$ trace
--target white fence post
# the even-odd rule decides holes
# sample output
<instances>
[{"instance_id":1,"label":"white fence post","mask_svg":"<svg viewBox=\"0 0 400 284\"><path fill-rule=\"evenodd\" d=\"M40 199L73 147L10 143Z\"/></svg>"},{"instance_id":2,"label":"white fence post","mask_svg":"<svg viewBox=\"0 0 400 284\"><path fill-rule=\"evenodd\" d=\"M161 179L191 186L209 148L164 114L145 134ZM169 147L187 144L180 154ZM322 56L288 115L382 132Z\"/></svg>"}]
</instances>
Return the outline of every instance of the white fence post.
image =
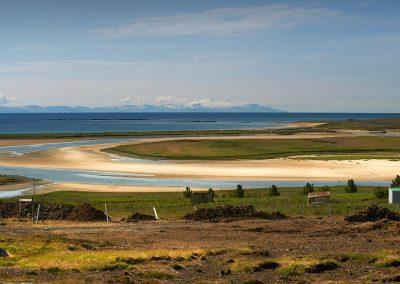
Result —
<instances>
[{"instance_id":1,"label":"white fence post","mask_svg":"<svg viewBox=\"0 0 400 284\"><path fill-rule=\"evenodd\" d=\"M153 207L153 209L155 216L156 220L159 220L159 218L155 207Z\"/></svg>"},{"instance_id":2,"label":"white fence post","mask_svg":"<svg viewBox=\"0 0 400 284\"><path fill-rule=\"evenodd\" d=\"M40 212L41 204L38 204L37 212L36 219L36 224L38 224L39 216Z\"/></svg>"},{"instance_id":3,"label":"white fence post","mask_svg":"<svg viewBox=\"0 0 400 284\"><path fill-rule=\"evenodd\" d=\"M108 212L107 205L105 202L105 209L106 221L109 222L109 217Z\"/></svg>"}]
</instances>

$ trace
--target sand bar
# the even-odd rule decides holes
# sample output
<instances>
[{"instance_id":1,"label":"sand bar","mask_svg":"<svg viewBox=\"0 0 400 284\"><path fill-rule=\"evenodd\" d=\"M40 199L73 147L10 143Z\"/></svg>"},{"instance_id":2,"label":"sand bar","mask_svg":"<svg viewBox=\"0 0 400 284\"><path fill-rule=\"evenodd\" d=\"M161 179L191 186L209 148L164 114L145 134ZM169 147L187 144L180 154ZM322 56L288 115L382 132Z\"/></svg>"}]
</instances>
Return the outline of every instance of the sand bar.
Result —
<instances>
[{"instance_id":1,"label":"sand bar","mask_svg":"<svg viewBox=\"0 0 400 284\"><path fill-rule=\"evenodd\" d=\"M151 175L157 178L187 178L233 180L276 180L289 181L293 180L302 181L318 180L335 181L344 181L350 178L362 181L390 181L399 170L400 166L400 161L377 160L334 161L310 160L298 160L286 158L259 160L220 161L158 161L132 160L128 162L122 162L111 155L100 151L103 147L110 147L110 144L105 145L76 146L26 154L22 156L4 157L0 160L0 166L19 166L62 169L74 169ZM310 138L340 136L353 136L352 132L344 133L306 133L287 136L277 135L268 135L223 137L223 139L265 138L278 139ZM176 139L184 139L180 138L152 138L139 140L133 143L138 143ZM185 139L204 139L200 137L189 137ZM207 139L219 139L222 137L207 137ZM111 145L125 144L120 142Z\"/></svg>"}]
</instances>

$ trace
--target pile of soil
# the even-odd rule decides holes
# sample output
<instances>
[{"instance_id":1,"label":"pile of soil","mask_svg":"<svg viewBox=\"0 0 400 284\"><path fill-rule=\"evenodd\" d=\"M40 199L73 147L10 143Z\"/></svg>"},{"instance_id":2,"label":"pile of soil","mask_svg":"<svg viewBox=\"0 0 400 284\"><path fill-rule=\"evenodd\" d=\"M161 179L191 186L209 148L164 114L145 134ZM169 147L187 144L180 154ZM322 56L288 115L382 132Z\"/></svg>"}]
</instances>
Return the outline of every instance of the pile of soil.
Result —
<instances>
[{"instance_id":1,"label":"pile of soil","mask_svg":"<svg viewBox=\"0 0 400 284\"><path fill-rule=\"evenodd\" d=\"M68 220L68 216L72 213L75 207L75 206L68 204L59 204L53 203L51 204L46 204L42 210L41 208L42 212L39 217L43 219L58 220Z\"/></svg>"},{"instance_id":2,"label":"pile of soil","mask_svg":"<svg viewBox=\"0 0 400 284\"><path fill-rule=\"evenodd\" d=\"M73 210L67 217L68 220L77 221L102 221L106 220L106 216L104 212L93 207L89 204L86 203L82 205L74 208Z\"/></svg>"},{"instance_id":3,"label":"pile of soil","mask_svg":"<svg viewBox=\"0 0 400 284\"><path fill-rule=\"evenodd\" d=\"M383 219L393 220L396 221L400 221L400 215L388 209L377 206L372 206L367 208L367 210L363 211L361 211L353 215L351 215L345 218L346 221L351 222L372 222L377 221Z\"/></svg>"},{"instance_id":4,"label":"pile of soil","mask_svg":"<svg viewBox=\"0 0 400 284\"><path fill-rule=\"evenodd\" d=\"M6 218L17 217L18 215L18 203L14 202L0 202L0 218ZM29 212L23 212L27 214ZM31 207L30 210L31 212ZM23 208L25 209L25 207ZM23 210L25 211L27 210Z\"/></svg>"},{"instance_id":5,"label":"pile of soil","mask_svg":"<svg viewBox=\"0 0 400 284\"><path fill-rule=\"evenodd\" d=\"M84 221L99 221L106 220L105 214L101 211L96 209L88 204L84 204L78 207L73 205L68 204L64 204L50 203L42 207L39 215L40 219L53 220L61 220ZM18 217L19 209L19 202L0 202L0 218L14 218ZM26 218L32 217L32 203L21 203L21 217ZM34 211L33 213L36 217L36 211L39 203L34 202L33 205Z\"/></svg>"},{"instance_id":6,"label":"pile of soil","mask_svg":"<svg viewBox=\"0 0 400 284\"><path fill-rule=\"evenodd\" d=\"M184 216L184 219L188 220L199 221L212 221L216 222L225 220L253 218L272 219L282 219L287 217L279 212L273 212L269 213L260 211L256 211L252 205L241 205L239 206L225 205L223 206L218 206L214 208L202 208Z\"/></svg>"},{"instance_id":7,"label":"pile of soil","mask_svg":"<svg viewBox=\"0 0 400 284\"><path fill-rule=\"evenodd\" d=\"M157 219L154 216L140 213L138 212L134 212L133 214L127 217L122 219L122 221L127 222L131 222L148 221L153 221Z\"/></svg>"}]
</instances>

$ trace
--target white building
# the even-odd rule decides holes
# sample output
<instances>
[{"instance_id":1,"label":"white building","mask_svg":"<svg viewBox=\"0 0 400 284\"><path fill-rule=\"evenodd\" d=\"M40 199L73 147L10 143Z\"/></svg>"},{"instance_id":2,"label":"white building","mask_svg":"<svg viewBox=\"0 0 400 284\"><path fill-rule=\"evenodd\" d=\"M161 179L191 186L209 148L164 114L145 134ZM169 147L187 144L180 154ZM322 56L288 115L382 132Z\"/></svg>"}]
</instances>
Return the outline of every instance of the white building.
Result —
<instances>
[{"instance_id":1,"label":"white building","mask_svg":"<svg viewBox=\"0 0 400 284\"><path fill-rule=\"evenodd\" d=\"M388 197L389 199L389 203L396 203L400 204L400 188L389 188L389 192Z\"/></svg>"}]
</instances>

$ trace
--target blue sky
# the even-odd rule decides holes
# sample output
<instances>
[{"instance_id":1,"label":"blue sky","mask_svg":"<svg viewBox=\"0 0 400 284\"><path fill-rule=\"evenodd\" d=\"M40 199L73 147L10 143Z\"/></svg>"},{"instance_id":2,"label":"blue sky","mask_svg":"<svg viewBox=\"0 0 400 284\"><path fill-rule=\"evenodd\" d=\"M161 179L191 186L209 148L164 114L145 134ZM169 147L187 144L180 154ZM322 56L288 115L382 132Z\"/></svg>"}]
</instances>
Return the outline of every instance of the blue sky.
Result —
<instances>
[{"instance_id":1,"label":"blue sky","mask_svg":"<svg viewBox=\"0 0 400 284\"><path fill-rule=\"evenodd\" d=\"M341 0L335 1L189 1L132 1L108 1L0 0L0 105L70 105L105 106L125 104L191 104L195 102L226 104L260 103L292 111L315 111L400 112L400 1L379 0L363 1Z\"/></svg>"}]
</instances>

